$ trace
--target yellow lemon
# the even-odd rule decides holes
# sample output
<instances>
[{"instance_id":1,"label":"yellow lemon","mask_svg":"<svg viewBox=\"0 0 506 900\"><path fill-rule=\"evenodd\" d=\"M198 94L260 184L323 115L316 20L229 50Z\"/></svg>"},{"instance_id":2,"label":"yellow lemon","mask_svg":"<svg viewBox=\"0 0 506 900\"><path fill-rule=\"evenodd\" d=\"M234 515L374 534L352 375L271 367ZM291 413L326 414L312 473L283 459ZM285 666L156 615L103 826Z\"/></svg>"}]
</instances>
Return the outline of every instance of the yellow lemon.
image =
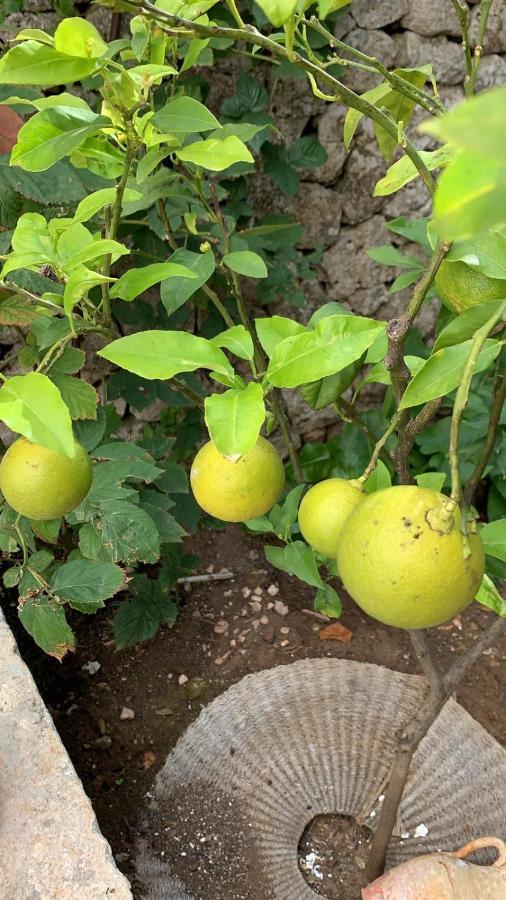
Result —
<instances>
[{"instance_id":1,"label":"yellow lemon","mask_svg":"<svg viewBox=\"0 0 506 900\"><path fill-rule=\"evenodd\" d=\"M39 521L54 519L66 514L79 505L86 496L90 488L92 479L92 470L91 461L87 452L79 443L75 442L75 454L72 459L61 453L20 438L13 443L6 452L0 465L0 488L8 504L17 512L31 519Z\"/></svg>"},{"instance_id":2,"label":"yellow lemon","mask_svg":"<svg viewBox=\"0 0 506 900\"><path fill-rule=\"evenodd\" d=\"M199 505L209 514L224 521L234 522L245 521L265 514L273 507L282 491L284 483L284 469L282 461L275 447L263 437L259 437L256 445L235 462L221 455L210 440L198 452L191 467L190 480L194 495Z\"/></svg>"},{"instance_id":3,"label":"yellow lemon","mask_svg":"<svg viewBox=\"0 0 506 900\"><path fill-rule=\"evenodd\" d=\"M504 298L506 299L506 280L491 278L477 271L472 267L461 261L451 261L443 260L435 276L435 284L439 297L448 309L459 314L476 305Z\"/></svg>"},{"instance_id":4,"label":"yellow lemon","mask_svg":"<svg viewBox=\"0 0 506 900\"><path fill-rule=\"evenodd\" d=\"M366 613L385 624L410 629L435 626L451 619L469 605L476 595L484 573L484 550L479 534L469 534L471 554L465 559L460 512L444 495L421 487L408 485L391 487L369 495L349 516L339 544L338 567L344 586L354 600Z\"/></svg>"},{"instance_id":5,"label":"yellow lemon","mask_svg":"<svg viewBox=\"0 0 506 900\"><path fill-rule=\"evenodd\" d=\"M329 557L336 558L338 543L344 524L352 510L364 499L365 495L360 488L345 479L335 478L330 478L315 485L305 494L299 508L298 521L301 532L305 540L317 551Z\"/></svg>"}]
</instances>

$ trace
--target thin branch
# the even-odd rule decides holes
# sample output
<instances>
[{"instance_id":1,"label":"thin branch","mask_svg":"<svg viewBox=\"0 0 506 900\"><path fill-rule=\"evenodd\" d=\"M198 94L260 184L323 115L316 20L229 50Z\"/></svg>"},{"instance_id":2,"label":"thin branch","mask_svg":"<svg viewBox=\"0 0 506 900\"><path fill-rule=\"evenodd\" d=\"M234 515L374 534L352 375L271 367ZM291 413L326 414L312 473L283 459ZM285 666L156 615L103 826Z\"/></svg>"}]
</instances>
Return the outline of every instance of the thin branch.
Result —
<instances>
[{"instance_id":1,"label":"thin branch","mask_svg":"<svg viewBox=\"0 0 506 900\"><path fill-rule=\"evenodd\" d=\"M473 645L450 669L443 677L437 665L430 654L430 648L423 636L417 638L413 641L416 653L422 664L430 686L424 701L414 715L398 735L398 748L391 767L390 779L382 806L377 830L374 836L366 871L369 882L378 877L384 870L386 855L396 821L399 807L408 777L413 756L420 742L424 738L445 704L469 670L485 650L493 644L506 624L506 618L495 617L493 622Z\"/></svg>"},{"instance_id":2,"label":"thin branch","mask_svg":"<svg viewBox=\"0 0 506 900\"><path fill-rule=\"evenodd\" d=\"M315 79L323 82L333 90L335 100L359 111L378 124L399 144L415 166L431 196L435 189L435 182L423 160L411 142L398 126L391 116L355 93L328 72L323 67L312 62L295 51L289 51L286 47L263 35L254 26L246 24L243 29L223 27L216 25L206 25L167 13L157 8L147 0L138 2L130 2L131 8L168 25L168 33L178 36L220 37L253 44L269 51L276 57L282 57L305 71Z\"/></svg>"},{"instance_id":3,"label":"thin branch","mask_svg":"<svg viewBox=\"0 0 506 900\"><path fill-rule=\"evenodd\" d=\"M392 418L389 425L375 446L370 460L364 472L358 480L362 483L364 483L372 473L376 467L380 454L389 437L392 435L400 423L403 412L397 411Z\"/></svg>"},{"instance_id":4,"label":"thin branch","mask_svg":"<svg viewBox=\"0 0 506 900\"><path fill-rule=\"evenodd\" d=\"M489 319L475 334L472 340L472 344L457 392L454 404L450 432L450 442L449 449L451 476L451 497L455 503L460 503L462 498L459 463L458 457L460 422L468 401L470 386L478 358L487 338L497 323L503 316L506 309L506 299ZM462 523L462 529L465 536L467 532L467 516L463 514Z\"/></svg>"},{"instance_id":5,"label":"thin branch","mask_svg":"<svg viewBox=\"0 0 506 900\"><path fill-rule=\"evenodd\" d=\"M499 372L496 379L494 394L488 429L485 441L482 447L480 455L473 472L467 483L464 492L464 496L466 507L471 505L478 485L482 478L495 444L496 436L502 411L506 398L506 377L504 373Z\"/></svg>"},{"instance_id":6,"label":"thin branch","mask_svg":"<svg viewBox=\"0 0 506 900\"><path fill-rule=\"evenodd\" d=\"M119 182L116 188L116 193L114 203L110 212L106 217L106 237L115 241L120 221L123 197L130 171L131 164L137 151L130 141L128 141L123 166L123 171ZM112 320L110 293L108 283L102 284L102 311L104 322L109 328ZM110 253L104 260L103 274L108 276L110 272L112 263L112 256Z\"/></svg>"},{"instance_id":7,"label":"thin branch","mask_svg":"<svg viewBox=\"0 0 506 900\"><path fill-rule=\"evenodd\" d=\"M444 112L444 106L441 101L411 83L394 72L390 72L377 58L370 56L338 39L320 23L317 17L313 16L309 19L302 19L302 23L312 28L324 36L332 48L336 48L360 61L365 64L358 67L380 75L397 91L412 100L433 115ZM350 65L350 60L340 60L341 64Z\"/></svg>"},{"instance_id":8,"label":"thin branch","mask_svg":"<svg viewBox=\"0 0 506 900\"><path fill-rule=\"evenodd\" d=\"M466 73L464 85L466 96L472 95L472 64L473 66L469 37L469 9L465 0L452 0L452 4L458 17L462 38L462 45L464 50L466 66Z\"/></svg>"},{"instance_id":9,"label":"thin branch","mask_svg":"<svg viewBox=\"0 0 506 900\"><path fill-rule=\"evenodd\" d=\"M481 59L483 47L492 0L481 0L479 26L477 42L474 51L471 75L469 85L469 94L473 94L475 89L476 80Z\"/></svg>"},{"instance_id":10,"label":"thin branch","mask_svg":"<svg viewBox=\"0 0 506 900\"><path fill-rule=\"evenodd\" d=\"M177 393L179 393L191 402L202 411L204 411L204 401L192 388L183 381L175 377L169 380L169 387Z\"/></svg>"}]
</instances>

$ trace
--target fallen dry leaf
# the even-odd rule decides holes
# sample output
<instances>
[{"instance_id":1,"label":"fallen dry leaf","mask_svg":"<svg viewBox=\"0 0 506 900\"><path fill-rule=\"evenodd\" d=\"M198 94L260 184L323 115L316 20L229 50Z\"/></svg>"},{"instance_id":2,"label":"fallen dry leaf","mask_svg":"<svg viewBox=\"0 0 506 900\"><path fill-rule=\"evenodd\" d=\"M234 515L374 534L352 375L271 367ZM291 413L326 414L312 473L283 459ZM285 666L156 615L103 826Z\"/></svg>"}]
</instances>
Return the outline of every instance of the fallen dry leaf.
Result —
<instances>
[{"instance_id":1,"label":"fallen dry leaf","mask_svg":"<svg viewBox=\"0 0 506 900\"><path fill-rule=\"evenodd\" d=\"M144 770L150 769L156 762L156 754L152 751L148 751L150 750L144 752L142 760Z\"/></svg>"},{"instance_id":2,"label":"fallen dry leaf","mask_svg":"<svg viewBox=\"0 0 506 900\"><path fill-rule=\"evenodd\" d=\"M319 640L337 640L343 642L350 642L353 636L353 632L339 622L334 622L319 631Z\"/></svg>"}]
</instances>

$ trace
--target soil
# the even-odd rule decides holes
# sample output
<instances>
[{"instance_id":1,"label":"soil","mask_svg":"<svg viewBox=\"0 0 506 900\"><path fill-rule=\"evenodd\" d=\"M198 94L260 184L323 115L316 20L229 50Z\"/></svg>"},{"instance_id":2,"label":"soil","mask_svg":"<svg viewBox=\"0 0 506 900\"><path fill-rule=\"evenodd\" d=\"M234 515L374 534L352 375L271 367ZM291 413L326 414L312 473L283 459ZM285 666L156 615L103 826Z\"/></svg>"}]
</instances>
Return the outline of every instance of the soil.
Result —
<instances>
[{"instance_id":1,"label":"soil","mask_svg":"<svg viewBox=\"0 0 506 900\"><path fill-rule=\"evenodd\" d=\"M364 882L364 871L366 866L368 853L372 838L372 832L368 827L359 825L348 817L335 815L324 815L314 818L306 829L299 844L299 868L308 884L317 895L333 900L348 900L359 896Z\"/></svg>"},{"instance_id":2,"label":"soil","mask_svg":"<svg viewBox=\"0 0 506 900\"><path fill-rule=\"evenodd\" d=\"M173 746L204 705L248 673L307 657L335 657L371 662L404 672L418 671L406 634L368 619L345 595L341 621L352 633L351 640L319 639L326 623L312 613L314 589L266 564L261 540L247 534L237 525L226 532L206 530L187 540L187 550L200 556L199 572L212 574L226 568L235 575L230 579L198 583L180 591L181 614L174 628L163 627L154 638L130 650L116 652L111 627L113 604L92 618L77 614L73 622L78 638L78 651L59 663L41 653L17 622L15 603L5 602L5 611L14 628L23 655L29 665L70 756L94 806L101 830L110 843L119 867L134 882L133 847L138 835L141 813L156 774ZM506 694L506 634L481 657L459 689L459 701L499 741L506 744L506 706L501 700ZM348 845L351 862L363 852L362 835L337 825L333 816L332 832L312 833L310 852L318 852L323 879L312 879L313 890L334 900L346 895L329 891L339 888L342 849ZM480 635L493 614L473 604L463 615L433 631L435 650L439 663L446 668ZM238 892L228 895L220 886L214 897L205 886L206 868L213 865L212 851L194 854L195 896L211 900L242 900L245 880L238 870ZM213 829L204 797L199 811L203 837L210 837ZM257 890L250 900L268 900L268 892L259 883L254 860L246 859L245 866L255 872ZM192 820L181 816L172 835L183 840ZM238 834L231 855L241 859L241 838ZM215 833L227 834L226 815Z\"/></svg>"}]
</instances>

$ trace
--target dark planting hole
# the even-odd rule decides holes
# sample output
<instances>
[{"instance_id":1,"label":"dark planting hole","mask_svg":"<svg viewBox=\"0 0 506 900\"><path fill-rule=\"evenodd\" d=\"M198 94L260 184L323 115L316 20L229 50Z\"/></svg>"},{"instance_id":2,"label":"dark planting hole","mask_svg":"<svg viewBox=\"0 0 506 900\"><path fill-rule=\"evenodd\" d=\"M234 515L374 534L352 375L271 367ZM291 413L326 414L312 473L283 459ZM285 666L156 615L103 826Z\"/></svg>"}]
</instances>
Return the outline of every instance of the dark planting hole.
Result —
<instances>
[{"instance_id":1,"label":"dark planting hole","mask_svg":"<svg viewBox=\"0 0 506 900\"><path fill-rule=\"evenodd\" d=\"M350 817L338 815L321 815L314 818L305 829L298 846L298 862L300 871L310 888L318 895L333 900L359 900L362 888L366 882L364 871L372 838L372 832L368 827L359 825Z\"/></svg>"}]
</instances>

